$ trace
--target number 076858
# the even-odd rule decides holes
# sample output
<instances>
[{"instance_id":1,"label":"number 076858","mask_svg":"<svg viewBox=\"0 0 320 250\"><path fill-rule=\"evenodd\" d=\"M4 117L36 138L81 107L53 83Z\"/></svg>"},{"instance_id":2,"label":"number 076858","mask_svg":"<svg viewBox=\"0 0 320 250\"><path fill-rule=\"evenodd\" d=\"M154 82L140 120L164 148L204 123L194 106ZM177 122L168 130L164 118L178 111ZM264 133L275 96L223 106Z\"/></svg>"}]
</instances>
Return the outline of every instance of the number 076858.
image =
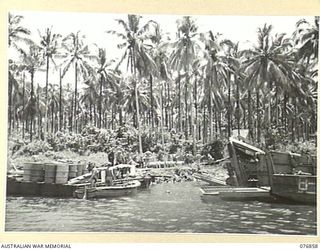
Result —
<instances>
[{"instance_id":1,"label":"number 076858","mask_svg":"<svg viewBox=\"0 0 320 250\"><path fill-rule=\"evenodd\" d=\"M318 248L318 244L300 244L300 248L305 249L313 249Z\"/></svg>"}]
</instances>

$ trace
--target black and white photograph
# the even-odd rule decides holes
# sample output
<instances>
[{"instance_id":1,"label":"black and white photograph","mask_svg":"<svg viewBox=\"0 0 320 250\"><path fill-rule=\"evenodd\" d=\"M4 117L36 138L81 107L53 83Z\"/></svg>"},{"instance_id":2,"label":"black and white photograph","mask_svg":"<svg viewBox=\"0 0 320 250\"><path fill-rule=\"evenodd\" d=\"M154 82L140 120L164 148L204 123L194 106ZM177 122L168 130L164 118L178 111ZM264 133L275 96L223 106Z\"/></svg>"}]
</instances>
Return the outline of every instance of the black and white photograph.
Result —
<instances>
[{"instance_id":1,"label":"black and white photograph","mask_svg":"<svg viewBox=\"0 0 320 250\"><path fill-rule=\"evenodd\" d=\"M7 100L7 156L4 222L5 232L173 233L180 234L295 236L317 236L317 132L319 16L190 15L90 12L34 11L12 10L7 13Z\"/></svg>"}]
</instances>

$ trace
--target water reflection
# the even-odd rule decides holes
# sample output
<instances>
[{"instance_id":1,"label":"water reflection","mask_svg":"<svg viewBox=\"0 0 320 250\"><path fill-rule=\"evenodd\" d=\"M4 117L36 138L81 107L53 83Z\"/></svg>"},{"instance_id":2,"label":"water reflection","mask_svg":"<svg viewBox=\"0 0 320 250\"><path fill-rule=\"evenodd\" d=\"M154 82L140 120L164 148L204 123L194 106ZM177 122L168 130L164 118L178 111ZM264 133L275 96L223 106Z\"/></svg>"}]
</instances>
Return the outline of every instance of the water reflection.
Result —
<instances>
[{"instance_id":1,"label":"water reflection","mask_svg":"<svg viewBox=\"0 0 320 250\"><path fill-rule=\"evenodd\" d=\"M299 234L316 235L316 207L312 206L260 202L256 201L240 202L223 201L218 198L212 202L203 202L200 197L199 183L193 182L191 183L161 184L153 186L150 190L142 191L135 196L109 199L89 200L44 198L36 197L30 198L8 197L6 207L6 231L43 231L52 232L56 231L69 232L182 232L205 233L230 233L253 234Z\"/></svg>"}]
</instances>

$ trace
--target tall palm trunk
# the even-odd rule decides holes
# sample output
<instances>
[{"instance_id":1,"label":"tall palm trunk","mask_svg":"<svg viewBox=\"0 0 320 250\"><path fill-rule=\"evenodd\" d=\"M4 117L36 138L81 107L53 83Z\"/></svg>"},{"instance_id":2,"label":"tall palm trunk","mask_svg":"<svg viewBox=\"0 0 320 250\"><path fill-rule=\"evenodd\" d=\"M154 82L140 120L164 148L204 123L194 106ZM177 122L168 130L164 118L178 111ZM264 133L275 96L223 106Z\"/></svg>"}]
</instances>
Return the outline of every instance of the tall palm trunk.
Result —
<instances>
[{"instance_id":1,"label":"tall palm trunk","mask_svg":"<svg viewBox=\"0 0 320 250\"><path fill-rule=\"evenodd\" d=\"M97 126L97 121L96 117L97 119L96 112L96 106L94 102L93 102L92 106L93 104L93 110L94 110L93 114L94 122L94 126Z\"/></svg>"},{"instance_id":2,"label":"tall palm trunk","mask_svg":"<svg viewBox=\"0 0 320 250\"><path fill-rule=\"evenodd\" d=\"M131 73L133 73L134 79L134 87L135 95L136 109L137 115L136 113L138 132L138 136L139 152L140 156L141 156L143 152L142 147L141 130L140 125L140 121L139 102L138 95L137 76L137 65L135 59L135 47L133 46L130 51L131 57Z\"/></svg>"},{"instance_id":3,"label":"tall palm trunk","mask_svg":"<svg viewBox=\"0 0 320 250\"><path fill-rule=\"evenodd\" d=\"M248 128L247 119L247 115L245 111L243 113L242 125L243 123L242 127L243 125L243 128Z\"/></svg>"},{"instance_id":4,"label":"tall palm trunk","mask_svg":"<svg viewBox=\"0 0 320 250\"><path fill-rule=\"evenodd\" d=\"M208 138L208 131L206 119L206 105L203 105L203 143L206 143Z\"/></svg>"},{"instance_id":5,"label":"tall palm trunk","mask_svg":"<svg viewBox=\"0 0 320 250\"><path fill-rule=\"evenodd\" d=\"M77 94L78 74L77 67L77 63L75 60L75 66L74 64L75 70L75 81L74 98L74 116L73 114L74 122L74 129L73 129L76 134L77 132Z\"/></svg>"},{"instance_id":6,"label":"tall palm trunk","mask_svg":"<svg viewBox=\"0 0 320 250\"><path fill-rule=\"evenodd\" d=\"M102 99L103 83L103 75L101 75L100 78L100 82L99 97L99 122L98 127L101 128L102 126Z\"/></svg>"},{"instance_id":7,"label":"tall palm trunk","mask_svg":"<svg viewBox=\"0 0 320 250\"><path fill-rule=\"evenodd\" d=\"M113 106L111 109L111 121L110 125L112 130L114 129L114 115L115 111L114 113L115 108Z\"/></svg>"},{"instance_id":8,"label":"tall palm trunk","mask_svg":"<svg viewBox=\"0 0 320 250\"><path fill-rule=\"evenodd\" d=\"M222 113L221 110L218 114L219 129L219 134L221 138L222 135Z\"/></svg>"},{"instance_id":9,"label":"tall palm trunk","mask_svg":"<svg viewBox=\"0 0 320 250\"><path fill-rule=\"evenodd\" d=\"M211 76L209 80L210 81L209 94L208 112L209 116L209 140L210 142L213 138L213 123L212 106L212 96L211 98L212 91L211 93L212 89L211 90L212 86L212 80L213 80Z\"/></svg>"},{"instance_id":10,"label":"tall palm trunk","mask_svg":"<svg viewBox=\"0 0 320 250\"><path fill-rule=\"evenodd\" d=\"M49 76L49 56L46 56L46 89L45 96L46 102L45 100L46 105L45 118L45 131L44 136L45 134L45 141L47 138L47 134L49 129L48 114L49 107L48 106L48 92Z\"/></svg>"},{"instance_id":11,"label":"tall palm trunk","mask_svg":"<svg viewBox=\"0 0 320 250\"><path fill-rule=\"evenodd\" d=\"M288 132L287 121L287 113L286 115L287 111L286 113L287 103L287 95L285 91L284 94L283 108L282 113L282 125L285 129L286 134Z\"/></svg>"},{"instance_id":12,"label":"tall palm trunk","mask_svg":"<svg viewBox=\"0 0 320 250\"><path fill-rule=\"evenodd\" d=\"M66 132L67 126L67 120L68 114L64 109L63 123L63 128Z\"/></svg>"},{"instance_id":13,"label":"tall palm trunk","mask_svg":"<svg viewBox=\"0 0 320 250\"><path fill-rule=\"evenodd\" d=\"M71 104L69 112L69 131L72 132L73 128L73 114L74 110L73 108L74 98L72 97L71 96L71 100L70 104Z\"/></svg>"},{"instance_id":14,"label":"tall palm trunk","mask_svg":"<svg viewBox=\"0 0 320 250\"><path fill-rule=\"evenodd\" d=\"M37 103L38 119L38 139L41 139L42 126L40 125L42 125L41 122L41 118L42 118L40 110L40 99L39 88L39 84L38 84L37 88L38 92L37 90L37 95L36 100L37 98Z\"/></svg>"},{"instance_id":15,"label":"tall palm trunk","mask_svg":"<svg viewBox=\"0 0 320 250\"><path fill-rule=\"evenodd\" d=\"M106 129L107 127L107 117L106 112L103 112L102 117L102 128Z\"/></svg>"},{"instance_id":16,"label":"tall palm trunk","mask_svg":"<svg viewBox=\"0 0 320 250\"><path fill-rule=\"evenodd\" d=\"M123 115L121 105L119 108L119 125L122 126L123 124Z\"/></svg>"},{"instance_id":17,"label":"tall palm trunk","mask_svg":"<svg viewBox=\"0 0 320 250\"><path fill-rule=\"evenodd\" d=\"M181 77L179 72L178 79L178 106L179 122L179 132L183 131L182 130L182 117L181 102Z\"/></svg>"},{"instance_id":18,"label":"tall palm trunk","mask_svg":"<svg viewBox=\"0 0 320 250\"><path fill-rule=\"evenodd\" d=\"M89 102L89 113L90 117L89 115L90 119L90 120L91 125L93 121L92 108L92 103L90 99Z\"/></svg>"},{"instance_id":19,"label":"tall palm trunk","mask_svg":"<svg viewBox=\"0 0 320 250\"><path fill-rule=\"evenodd\" d=\"M31 91L30 98L31 106L33 109L34 101L34 83L33 85L34 77L34 70L32 70L30 71L31 77ZM34 112L31 112L30 117L31 115L30 124L30 140L32 143L33 135L33 124L34 116Z\"/></svg>"},{"instance_id":20,"label":"tall palm trunk","mask_svg":"<svg viewBox=\"0 0 320 250\"><path fill-rule=\"evenodd\" d=\"M12 105L13 107L12 103L13 96L12 91L13 93L13 84L12 82L14 79L12 75L9 70L9 82L8 95L9 99L8 108L8 114L9 124L8 133L10 136L11 132L12 118Z\"/></svg>"},{"instance_id":21,"label":"tall palm trunk","mask_svg":"<svg viewBox=\"0 0 320 250\"><path fill-rule=\"evenodd\" d=\"M61 70L60 68L59 75L59 131L63 130L62 129L63 123L63 118L62 101L62 79Z\"/></svg>"},{"instance_id":22,"label":"tall palm trunk","mask_svg":"<svg viewBox=\"0 0 320 250\"><path fill-rule=\"evenodd\" d=\"M23 73L23 86L22 101L22 110L24 113L25 105L25 73ZM25 120L23 115L21 116L22 118L22 138L24 141L25 133Z\"/></svg>"},{"instance_id":23,"label":"tall palm trunk","mask_svg":"<svg viewBox=\"0 0 320 250\"><path fill-rule=\"evenodd\" d=\"M169 80L167 83L167 101L168 117L168 129L171 130L172 126L171 120L172 120L171 118L172 116L170 100L170 91Z\"/></svg>"},{"instance_id":24,"label":"tall palm trunk","mask_svg":"<svg viewBox=\"0 0 320 250\"><path fill-rule=\"evenodd\" d=\"M55 113L54 108L54 92L52 92L51 108L51 132L53 135L54 131L54 111Z\"/></svg>"},{"instance_id":25,"label":"tall palm trunk","mask_svg":"<svg viewBox=\"0 0 320 250\"><path fill-rule=\"evenodd\" d=\"M260 123L261 119L260 114L260 103L259 105L260 99L259 90L257 87L256 92L256 107L257 123L257 142L260 142L261 140L261 132Z\"/></svg>"},{"instance_id":26,"label":"tall palm trunk","mask_svg":"<svg viewBox=\"0 0 320 250\"><path fill-rule=\"evenodd\" d=\"M161 80L160 87L160 103L161 115L160 126L161 138L162 136L162 129L161 125L162 127L164 123L163 124L164 116L164 109L163 94L163 83Z\"/></svg>"},{"instance_id":27,"label":"tall palm trunk","mask_svg":"<svg viewBox=\"0 0 320 250\"><path fill-rule=\"evenodd\" d=\"M267 129L271 127L271 106L273 98L272 98L271 94L273 90L273 85L271 81L270 80L269 87L270 94L268 102L267 106L268 105L267 109L268 113L267 122Z\"/></svg>"},{"instance_id":28,"label":"tall palm trunk","mask_svg":"<svg viewBox=\"0 0 320 250\"><path fill-rule=\"evenodd\" d=\"M188 119L189 121L188 116L188 90L189 78L188 73L187 73L185 85L185 101L184 99L185 105L185 129L184 127L185 131L185 139L188 140Z\"/></svg>"},{"instance_id":29,"label":"tall palm trunk","mask_svg":"<svg viewBox=\"0 0 320 250\"><path fill-rule=\"evenodd\" d=\"M137 119L138 134L139 148L139 153L141 156L143 152L142 149L142 142L141 138L140 121L140 117L139 106L138 93L137 84L135 80L134 84L135 92L135 97L136 107L137 115L136 113Z\"/></svg>"},{"instance_id":30,"label":"tall palm trunk","mask_svg":"<svg viewBox=\"0 0 320 250\"><path fill-rule=\"evenodd\" d=\"M231 122L231 75L232 74L228 73L228 107L227 118L228 122L227 129L227 135L229 139L231 136L231 125L232 127Z\"/></svg>"},{"instance_id":31,"label":"tall palm trunk","mask_svg":"<svg viewBox=\"0 0 320 250\"><path fill-rule=\"evenodd\" d=\"M169 103L168 97L168 93L169 85L167 81L165 82L164 83L164 101L165 117L165 127L167 128L169 127L168 123L169 119L168 101Z\"/></svg>"},{"instance_id":32,"label":"tall palm trunk","mask_svg":"<svg viewBox=\"0 0 320 250\"><path fill-rule=\"evenodd\" d=\"M236 98L237 98L236 102L237 102L236 106L237 112L236 110L237 118L236 116L237 120L237 124L238 136L240 136L240 92L239 81L236 79L235 78L237 88L236 93ZM248 98L249 100L249 97Z\"/></svg>"},{"instance_id":33,"label":"tall palm trunk","mask_svg":"<svg viewBox=\"0 0 320 250\"><path fill-rule=\"evenodd\" d=\"M160 89L160 98L161 114L160 128L161 132L161 142L163 149L164 147L164 125L163 120L164 120L163 103L163 82L161 82Z\"/></svg>"},{"instance_id":34,"label":"tall palm trunk","mask_svg":"<svg viewBox=\"0 0 320 250\"><path fill-rule=\"evenodd\" d=\"M33 132L34 136L36 136L37 130L36 129L36 125L37 123L35 118L34 116L33 127ZM36 103L36 100L35 101Z\"/></svg>"},{"instance_id":35,"label":"tall palm trunk","mask_svg":"<svg viewBox=\"0 0 320 250\"><path fill-rule=\"evenodd\" d=\"M166 83L162 81L161 84L161 92L162 102L161 104L162 116L163 121L162 122L164 128L166 125L166 118L167 114L166 109L166 101L165 103L166 97Z\"/></svg>"},{"instance_id":36,"label":"tall palm trunk","mask_svg":"<svg viewBox=\"0 0 320 250\"><path fill-rule=\"evenodd\" d=\"M154 107L153 92L153 78L151 73L150 75L150 79L149 77L150 81L149 79L150 83L150 107L151 105L150 110L150 117L151 121L152 129L154 129Z\"/></svg>"},{"instance_id":37,"label":"tall palm trunk","mask_svg":"<svg viewBox=\"0 0 320 250\"><path fill-rule=\"evenodd\" d=\"M252 91L248 90L248 123L249 137L252 141L253 140L253 136L252 121L252 116L251 101L251 92Z\"/></svg>"},{"instance_id":38,"label":"tall palm trunk","mask_svg":"<svg viewBox=\"0 0 320 250\"><path fill-rule=\"evenodd\" d=\"M193 149L192 152L193 150L193 154L195 157L196 153L196 137L195 139L196 135L195 131L194 114L193 108L194 104L193 96L194 95L190 94L190 103L191 107L189 108L191 108L190 113L190 119L191 133ZM192 88L191 89L192 91Z\"/></svg>"},{"instance_id":39,"label":"tall palm trunk","mask_svg":"<svg viewBox=\"0 0 320 250\"><path fill-rule=\"evenodd\" d=\"M315 133L317 130L317 109L312 109L311 112L311 133Z\"/></svg>"},{"instance_id":40,"label":"tall palm trunk","mask_svg":"<svg viewBox=\"0 0 320 250\"><path fill-rule=\"evenodd\" d=\"M55 115L55 133L58 131L59 127L58 115L58 111L56 110ZM57 107L55 108L57 109Z\"/></svg>"},{"instance_id":41,"label":"tall palm trunk","mask_svg":"<svg viewBox=\"0 0 320 250\"><path fill-rule=\"evenodd\" d=\"M275 89L275 114L276 112L275 119L275 123L278 128L279 123L278 125L279 121L279 110L278 103L279 105L278 94L278 89L276 84Z\"/></svg>"},{"instance_id":42,"label":"tall palm trunk","mask_svg":"<svg viewBox=\"0 0 320 250\"><path fill-rule=\"evenodd\" d=\"M195 116L195 128L196 126L195 133L196 139L198 139L198 132L197 134L198 128L198 111L197 96L197 75L195 75L194 90L194 100Z\"/></svg>"},{"instance_id":43,"label":"tall palm trunk","mask_svg":"<svg viewBox=\"0 0 320 250\"><path fill-rule=\"evenodd\" d=\"M296 128L295 129L297 117L297 106L296 97L294 97L293 100L293 109L294 115L292 119L292 142L296 141L295 140Z\"/></svg>"},{"instance_id":44,"label":"tall palm trunk","mask_svg":"<svg viewBox=\"0 0 320 250\"><path fill-rule=\"evenodd\" d=\"M217 113L216 107L215 109L214 114L215 118L214 116L215 122L215 139L217 139L218 133L218 122L219 124Z\"/></svg>"}]
</instances>

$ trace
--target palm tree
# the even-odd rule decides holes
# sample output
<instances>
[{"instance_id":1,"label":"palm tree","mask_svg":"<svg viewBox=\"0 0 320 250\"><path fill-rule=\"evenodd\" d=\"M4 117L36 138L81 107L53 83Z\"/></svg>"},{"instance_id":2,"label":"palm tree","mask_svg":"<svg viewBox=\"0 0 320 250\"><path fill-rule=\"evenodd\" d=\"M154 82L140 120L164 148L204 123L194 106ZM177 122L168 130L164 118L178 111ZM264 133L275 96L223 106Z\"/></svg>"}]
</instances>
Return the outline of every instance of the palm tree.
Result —
<instances>
[{"instance_id":1,"label":"palm tree","mask_svg":"<svg viewBox=\"0 0 320 250\"><path fill-rule=\"evenodd\" d=\"M23 141L25 137L25 132L26 124L24 118L24 112L26 100L26 96L27 96L26 94L27 90L26 85L25 72L23 72L22 75L22 105L21 109L19 113L20 113L20 115L22 122L22 137Z\"/></svg>"},{"instance_id":2,"label":"palm tree","mask_svg":"<svg viewBox=\"0 0 320 250\"><path fill-rule=\"evenodd\" d=\"M90 65L89 60L96 60L96 56L92 55L89 50L88 46L84 44L83 40L84 40L85 36L80 35L80 30L76 33L72 33L63 39L62 47L64 50L64 54L61 55L65 59L63 63L65 66L62 73L62 78L63 78L72 65L73 66L75 75L74 96L73 114L74 122L74 131L77 132L77 113L78 91L78 74L81 74L85 80L89 75L94 75L93 69ZM72 128L72 115L71 117L71 130Z\"/></svg>"},{"instance_id":3,"label":"palm tree","mask_svg":"<svg viewBox=\"0 0 320 250\"><path fill-rule=\"evenodd\" d=\"M312 101L316 101L318 66L319 30L319 17L314 17L314 25L313 25L304 19L298 21L296 25L296 31L294 32L292 37L295 43L295 65L294 70L298 73L300 77L296 77L297 79L291 88L294 107L294 118L292 122L292 140L294 140L293 127L294 123L296 126L298 140L301 134L304 138L308 137L308 131L307 127L316 132L316 106ZM304 128L299 131L299 126L300 122ZM313 122L307 122L309 117Z\"/></svg>"},{"instance_id":4,"label":"palm tree","mask_svg":"<svg viewBox=\"0 0 320 250\"><path fill-rule=\"evenodd\" d=\"M302 60L307 59L307 64L309 64L309 62L312 56L313 56L313 60L314 59L318 58L319 38L319 16L315 16L317 17L314 17L314 25L312 25L304 19L298 21L296 25L297 29L297 30L294 34L294 36L296 44L299 44L298 52L299 58L304 59ZM305 27L302 26L307 26Z\"/></svg>"},{"instance_id":5,"label":"palm tree","mask_svg":"<svg viewBox=\"0 0 320 250\"><path fill-rule=\"evenodd\" d=\"M8 42L9 48L12 47L19 51L20 48L19 43L22 42L25 44L30 45L32 41L27 37L29 36L31 32L20 24L23 18L23 16L18 15L14 15L10 13L9 12L8 19ZM8 85L9 94L8 92L9 101L8 105L9 105L8 111L9 123L9 133L11 133L12 118L13 96L14 90L18 88L18 83L16 79L15 78L15 74L19 74L23 69L21 71L21 67L20 67L11 60L9 60L9 77L8 81L9 87Z\"/></svg>"},{"instance_id":6,"label":"palm tree","mask_svg":"<svg viewBox=\"0 0 320 250\"><path fill-rule=\"evenodd\" d=\"M197 30L197 26L194 20L190 16L186 16L181 19L177 21L177 25L178 31L177 36L177 40L172 43L173 51L170 56L170 63L171 67L179 73L182 73L182 69L185 74L185 120L186 118L185 127L185 138L188 139L188 135L189 131L188 126L188 99L193 97L192 95L188 96L188 90L190 83L190 71L194 62L197 57L197 54L200 49L199 42L197 38L198 35ZM195 134L194 133L193 104L191 107L191 130L192 138L194 139ZM193 152L195 155L195 141L193 140L194 148Z\"/></svg>"},{"instance_id":7,"label":"palm tree","mask_svg":"<svg viewBox=\"0 0 320 250\"><path fill-rule=\"evenodd\" d=\"M39 47L35 45L33 45L29 47L29 51L27 52L21 49L19 50L22 56L22 60L26 68L26 69L30 74L31 90L30 95L30 99L29 99L24 111L26 116L31 118L30 121L30 141L32 141L33 130L32 128L34 117L35 112L36 114L36 98L34 94L34 76L37 70L43 65L43 61L41 56L41 52Z\"/></svg>"},{"instance_id":8,"label":"palm tree","mask_svg":"<svg viewBox=\"0 0 320 250\"><path fill-rule=\"evenodd\" d=\"M53 135L56 131L55 127L56 128L58 123L56 121L56 114L58 113L59 101L59 85L57 84L49 84L48 87L48 93L50 93L50 98L49 96L48 104L50 108L51 114L51 132Z\"/></svg>"},{"instance_id":9,"label":"palm tree","mask_svg":"<svg viewBox=\"0 0 320 250\"><path fill-rule=\"evenodd\" d=\"M63 103L66 101L63 99L63 95L62 78L62 73L60 68L59 70L59 131L61 131L63 127L63 116L64 118L63 111Z\"/></svg>"},{"instance_id":10,"label":"palm tree","mask_svg":"<svg viewBox=\"0 0 320 250\"><path fill-rule=\"evenodd\" d=\"M66 130L72 131L72 121L73 113L74 95L74 90L72 90L71 83L67 83L63 89L63 94L64 98L63 99L67 105L64 106L64 126L63 124L64 130ZM59 75L62 76L62 73ZM60 85L62 88L61 84Z\"/></svg>"},{"instance_id":11,"label":"palm tree","mask_svg":"<svg viewBox=\"0 0 320 250\"><path fill-rule=\"evenodd\" d=\"M56 67L56 64L54 60L54 56L58 53L58 48L59 44L58 43L58 39L62 36L59 34L52 33L52 28L46 28L44 34L42 34L38 29L39 35L41 38L40 45L42 49L44 60L45 58L46 64L46 75L45 96L45 101L47 109L45 116L46 125L45 126L45 137L48 130L49 123L48 122L48 90L49 78L50 60Z\"/></svg>"},{"instance_id":12,"label":"palm tree","mask_svg":"<svg viewBox=\"0 0 320 250\"><path fill-rule=\"evenodd\" d=\"M150 71L156 71L156 65L151 56L149 52L151 45L149 45L145 42L149 39L150 33L149 35L147 31L151 28L149 27L156 22L152 21L148 21L145 25L141 26L140 20L142 16L134 15L128 15L128 19L127 21L120 19L115 20L123 27L125 33L121 33L116 31L107 31L108 33L116 35L124 41L117 46L120 48L125 48L124 53L118 65L122 63L125 58L127 58L127 68L133 76L132 81L134 85L135 91L136 108L137 116L137 123L139 143L139 153L142 154L142 143L141 138L140 117L139 107L138 92L138 79L149 74Z\"/></svg>"},{"instance_id":13,"label":"palm tree","mask_svg":"<svg viewBox=\"0 0 320 250\"><path fill-rule=\"evenodd\" d=\"M290 82L290 75L292 75L293 58L291 53L288 53L288 50L291 46L290 40L284 38L285 34L278 35L273 39L271 36L272 26L265 24L263 28L258 28L258 46L256 46L251 50L244 51L244 53L248 59L244 61L244 68L247 75L246 81L248 85L248 89L255 89L256 93L257 125L257 140L260 141L261 133L260 95L262 90L268 98L268 103L269 103L266 121L267 121L266 128L270 127L272 92L276 86L280 85L283 86L287 86Z\"/></svg>"},{"instance_id":14,"label":"palm tree","mask_svg":"<svg viewBox=\"0 0 320 250\"><path fill-rule=\"evenodd\" d=\"M228 65L227 72L227 108L227 134L229 138L231 136L232 124L233 102L231 92L232 94L232 85L236 85L238 87L240 78L241 78L240 65L240 58L241 56L239 52L238 43L234 43L230 40L226 39L222 41L221 41L220 45L225 52L224 53L225 55L221 57L221 60L225 62L226 65ZM238 93L236 94L237 100L237 109L239 106L239 102ZM239 123L239 118L238 121L238 132L240 128ZM238 89L237 87L237 92L239 89L239 87ZM240 116L237 117L240 118Z\"/></svg>"},{"instance_id":15,"label":"palm tree","mask_svg":"<svg viewBox=\"0 0 320 250\"><path fill-rule=\"evenodd\" d=\"M195 111L195 123L194 121L195 127L195 131L196 137L195 135L195 140L200 140L201 138L201 134L200 130L201 126L199 122L199 102L200 98L198 96L199 94L197 93L201 93L201 90L203 86L204 76L202 75L201 66L201 60L195 60L195 61L192 66L192 71L191 78L192 76L194 82L193 93L193 104Z\"/></svg>"},{"instance_id":16,"label":"palm tree","mask_svg":"<svg viewBox=\"0 0 320 250\"><path fill-rule=\"evenodd\" d=\"M23 18L23 16L19 15L14 15L10 13L9 12L8 21L8 43L9 47L13 47L17 49L19 49L20 48L18 44L20 41L31 46L32 42L28 37L31 33L28 29L20 25L21 22Z\"/></svg>"},{"instance_id":17,"label":"palm tree","mask_svg":"<svg viewBox=\"0 0 320 250\"><path fill-rule=\"evenodd\" d=\"M223 85L226 85L228 74L229 69L228 65L224 62L219 54L221 50L221 46L218 40L218 35L214 35L211 31L208 32L208 36L202 35L201 38L205 43L205 47L202 70L203 70L205 78L204 80L203 95L202 102L203 102L202 106L206 106L208 111L209 123L209 135L208 137L211 141L213 134L213 107L216 107L216 109L223 109ZM217 125L217 119L216 122ZM216 135L217 138L217 132Z\"/></svg>"},{"instance_id":18,"label":"palm tree","mask_svg":"<svg viewBox=\"0 0 320 250\"><path fill-rule=\"evenodd\" d=\"M121 91L124 91L124 96L122 105L127 112L128 114L132 114L134 118L134 119L133 123L136 128L138 127L138 117L134 115L138 112L137 107L139 107L139 113L142 113L150 109L150 104L147 86L143 82L135 83L131 79L127 79L126 89Z\"/></svg>"},{"instance_id":19,"label":"palm tree","mask_svg":"<svg viewBox=\"0 0 320 250\"><path fill-rule=\"evenodd\" d=\"M221 40L219 48L224 52L224 55L220 55L219 58L224 64L225 73L222 74L222 78L225 78L227 85L227 100L224 102L228 104L226 105L227 113L227 133L229 138L231 135L231 131L233 127L232 114L234 111L234 117L237 124L238 136L240 136L241 120L241 116L243 113L243 127L245 127L245 114L246 106L248 109L248 123L249 136L252 140L252 131L251 108L251 90L247 89L243 90L243 81L245 77L243 70L241 66L243 58L242 56L243 52L239 48L239 43L235 43L229 39ZM242 99L244 99L246 94L247 94L248 105L245 105ZM234 84L234 91L232 91L232 87ZM234 92L233 97L230 93Z\"/></svg>"},{"instance_id":20,"label":"palm tree","mask_svg":"<svg viewBox=\"0 0 320 250\"><path fill-rule=\"evenodd\" d=\"M90 78L84 82L85 86L83 90L84 90L80 100L81 102L86 104L85 106L89 105L90 122L93 124L95 124L96 118L95 120L96 114L96 100L99 100L98 86L94 79Z\"/></svg>"},{"instance_id":21,"label":"palm tree","mask_svg":"<svg viewBox=\"0 0 320 250\"><path fill-rule=\"evenodd\" d=\"M22 99L23 94L23 90L21 86L20 87L20 82L22 77L20 77L19 82L17 80L13 85L13 89L11 89L12 93L10 98L9 101L8 111L10 112L8 118L9 116L9 133L14 130L19 131L20 127L21 119L22 121L20 114L23 100Z\"/></svg>"},{"instance_id":22,"label":"palm tree","mask_svg":"<svg viewBox=\"0 0 320 250\"><path fill-rule=\"evenodd\" d=\"M13 61L11 60L9 60L9 67L8 90L8 118L9 122L8 133L11 134L12 127L14 124L14 115L13 117L14 109L14 105L16 104L14 98L15 92L16 94L19 90L19 83L16 78L18 78L18 77L22 70L20 66Z\"/></svg>"},{"instance_id":23,"label":"palm tree","mask_svg":"<svg viewBox=\"0 0 320 250\"><path fill-rule=\"evenodd\" d=\"M108 82L111 85L115 84L120 78L116 71L110 68L110 67L114 61L115 60L107 60L106 50L99 47L98 51L99 55L98 56L98 67L97 72L100 76L99 93L99 101L98 106L99 116L99 120L98 127L101 128L102 124L103 97L103 93L106 94L107 89L106 87L104 92L103 88L105 85L105 88Z\"/></svg>"},{"instance_id":24,"label":"palm tree","mask_svg":"<svg viewBox=\"0 0 320 250\"><path fill-rule=\"evenodd\" d=\"M118 117L119 122L119 126L123 126L123 104L125 101L127 96L125 95L125 91L123 91L127 89L127 84L123 77L121 79L111 84L107 90L108 91L108 95L107 96L105 95L104 101L106 109L108 108L106 107L110 107L111 113L111 128L114 129L114 114L118 112L119 118Z\"/></svg>"},{"instance_id":25,"label":"palm tree","mask_svg":"<svg viewBox=\"0 0 320 250\"><path fill-rule=\"evenodd\" d=\"M157 104L155 96L154 87L156 85L154 77L157 77L159 81L163 81L167 83L168 87L167 90L168 98L170 98L170 94L169 81L171 84L171 77L168 69L169 59L167 51L168 47L168 42L164 40L164 35L161 29L159 24L155 24L155 29L153 34L151 34L150 38L154 45L152 49L152 56L156 64L158 72L150 72L149 82L150 84L150 113L149 115L152 127L154 129L155 119L155 112L157 108ZM169 105L167 104L166 111Z\"/></svg>"}]
</instances>

